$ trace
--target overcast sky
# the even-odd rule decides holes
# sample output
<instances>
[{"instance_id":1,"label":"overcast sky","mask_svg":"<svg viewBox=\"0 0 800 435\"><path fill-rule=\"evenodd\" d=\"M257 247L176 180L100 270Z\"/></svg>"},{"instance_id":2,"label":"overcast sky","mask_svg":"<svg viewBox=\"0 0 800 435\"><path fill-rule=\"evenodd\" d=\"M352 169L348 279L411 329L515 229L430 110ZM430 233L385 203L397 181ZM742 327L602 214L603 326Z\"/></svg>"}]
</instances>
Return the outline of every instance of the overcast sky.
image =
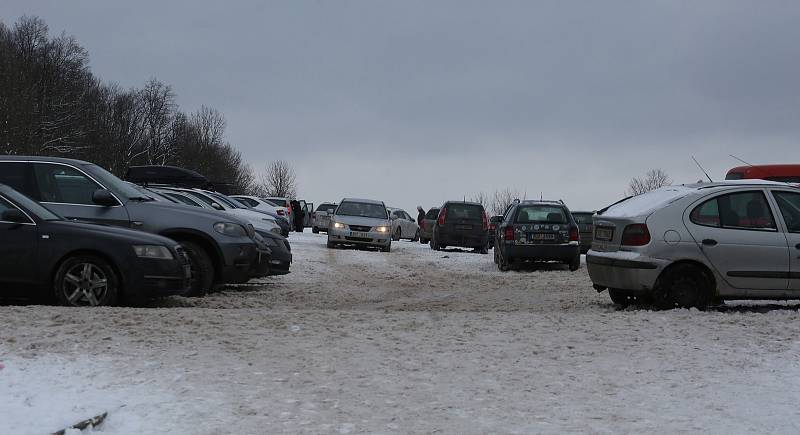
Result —
<instances>
[{"instance_id":1,"label":"overcast sky","mask_svg":"<svg viewBox=\"0 0 800 435\"><path fill-rule=\"evenodd\" d=\"M298 171L300 196L317 203L354 195L378 199L410 211L418 204L428 207L476 193L512 186L531 197L562 198L573 210L596 209L621 198L630 179L656 167L664 169L676 182L694 182L703 177L689 156L694 155L716 180L737 163L729 153L754 163L798 162L800 120L800 2L794 1L486 1L213 1L3 0L0 18L9 25L25 14L43 17L53 33L68 32L89 50L93 72L104 79L132 88L153 76L173 86L183 109L192 111L205 104L222 110L228 121L227 138L256 170L272 159L287 159Z\"/></svg>"}]
</instances>

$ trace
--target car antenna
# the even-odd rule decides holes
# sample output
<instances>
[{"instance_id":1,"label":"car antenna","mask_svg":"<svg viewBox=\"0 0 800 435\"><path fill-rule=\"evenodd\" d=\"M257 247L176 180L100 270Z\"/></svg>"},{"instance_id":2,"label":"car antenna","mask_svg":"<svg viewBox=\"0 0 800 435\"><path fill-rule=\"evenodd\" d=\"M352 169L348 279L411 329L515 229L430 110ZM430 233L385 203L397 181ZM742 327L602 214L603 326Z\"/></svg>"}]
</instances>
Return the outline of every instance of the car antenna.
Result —
<instances>
[{"instance_id":1,"label":"car antenna","mask_svg":"<svg viewBox=\"0 0 800 435\"><path fill-rule=\"evenodd\" d=\"M729 154L729 156L749 166L753 167L754 165L732 154Z\"/></svg>"},{"instance_id":2,"label":"car antenna","mask_svg":"<svg viewBox=\"0 0 800 435\"><path fill-rule=\"evenodd\" d=\"M692 159L703 173L708 178L709 182L713 183L713 181L706 171L705 170L695 158L694 156L691 156Z\"/></svg>"}]
</instances>

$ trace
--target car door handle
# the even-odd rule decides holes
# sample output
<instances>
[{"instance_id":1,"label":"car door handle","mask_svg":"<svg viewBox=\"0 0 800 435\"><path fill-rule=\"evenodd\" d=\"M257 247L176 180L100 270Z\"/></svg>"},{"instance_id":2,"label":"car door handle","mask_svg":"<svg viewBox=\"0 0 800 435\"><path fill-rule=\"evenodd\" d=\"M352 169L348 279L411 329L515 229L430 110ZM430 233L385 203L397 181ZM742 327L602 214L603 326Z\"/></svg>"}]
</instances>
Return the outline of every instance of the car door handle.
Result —
<instances>
[{"instance_id":1,"label":"car door handle","mask_svg":"<svg viewBox=\"0 0 800 435\"><path fill-rule=\"evenodd\" d=\"M715 240L711 239L703 239L702 242L703 245L708 246L714 246L718 244L719 243Z\"/></svg>"}]
</instances>

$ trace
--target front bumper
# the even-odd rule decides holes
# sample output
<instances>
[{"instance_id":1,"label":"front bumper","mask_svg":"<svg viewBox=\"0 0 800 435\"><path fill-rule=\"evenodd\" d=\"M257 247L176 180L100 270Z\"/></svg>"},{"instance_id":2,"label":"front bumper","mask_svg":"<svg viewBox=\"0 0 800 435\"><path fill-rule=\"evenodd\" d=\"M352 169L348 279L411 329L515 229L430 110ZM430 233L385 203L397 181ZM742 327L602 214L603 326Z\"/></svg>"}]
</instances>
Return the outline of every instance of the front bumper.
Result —
<instances>
[{"instance_id":1,"label":"front bumper","mask_svg":"<svg viewBox=\"0 0 800 435\"><path fill-rule=\"evenodd\" d=\"M587 270L595 287L625 290L635 294L646 293L652 290L659 275L669 262L664 260L656 259L633 252L620 251L614 252L600 252L591 250L586 254Z\"/></svg>"},{"instance_id":2,"label":"front bumper","mask_svg":"<svg viewBox=\"0 0 800 435\"><path fill-rule=\"evenodd\" d=\"M130 295L139 298L157 297L187 294L190 290L190 282L191 274L189 264L182 262L178 259L170 260L162 260L137 258L136 265L133 269L140 272L131 277L125 289Z\"/></svg>"},{"instance_id":3,"label":"front bumper","mask_svg":"<svg viewBox=\"0 0 800 435\"><path fill-rule=\"evenodd\" d=\"M265 250L257 248L254 242L248 243L229 243L219 245L222 252L223 260L221 282L235 284L247 282L251 277L251 270L255 263L260 265L261 261L259 254L260 250L262 255Z\"/></svg>"},{"instance_id":4,"label":"front bumper","mask_svg":"<svg viewBox=\"0 0 800 435\"><path fill-rule=\"evenodd\" d=\"M515 244L502 242L500 246L503 251L503 256L509 259L522 260L555 261L570 261L580 254L580 248L579 244L574 242L561 244Z\"/></svg>"},{"instance_id":5,"label":"front bumper","mask_svg":"<svg viewBox=\"0 0 800 435\"><path fill-rule=\"evenodd\" d=\"M278 245L270 248L272 253L268 260L269 264L269 275L282 275L290 273L290 268L292 261L292 255L288 241L275 241ZM283 246L279 245L283 244Z\"/></svg>"},{"instance_id":6,"label":"front bumper","mask_svg":"<svg viewBox=\"0 0 800 435\"><path fill-rule=\"evenodd\" d=\"M374 231L358 234L363 234L363 236L354 236L349 228L339 229L330 227L328 230L328 235L329 241L336 243L375 246L386 246L391 244L391 234Z\"/></svg>"}]
</instances>

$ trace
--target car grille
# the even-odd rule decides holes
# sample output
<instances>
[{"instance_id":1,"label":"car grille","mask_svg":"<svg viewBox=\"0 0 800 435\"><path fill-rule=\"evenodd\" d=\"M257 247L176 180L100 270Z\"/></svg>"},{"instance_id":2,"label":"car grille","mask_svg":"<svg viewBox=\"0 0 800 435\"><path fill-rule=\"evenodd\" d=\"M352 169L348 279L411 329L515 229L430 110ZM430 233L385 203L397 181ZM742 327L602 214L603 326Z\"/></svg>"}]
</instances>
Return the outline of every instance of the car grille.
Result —
<instances>
[{"instance_id":1,"label":"car grille","mask_svg":"<svg viewBox=\"0 0 800 435\"><path fill-rule=\"evenodd\" d=\"M351 231L362 232L369 232L371 229L371 227L367 226L349 225L349 227Z\"/></svg>"},{"instance_id":2,"label":"car grille","mask_svg":"<svg viewBox=\"0 0 800 435\"><path fill-rule=\"evenodd\" d=\"M346 237L344 238L348 241L361 242L372 242L372 240L371 238L353 237Z\"/></svg>"}]
</instances>

